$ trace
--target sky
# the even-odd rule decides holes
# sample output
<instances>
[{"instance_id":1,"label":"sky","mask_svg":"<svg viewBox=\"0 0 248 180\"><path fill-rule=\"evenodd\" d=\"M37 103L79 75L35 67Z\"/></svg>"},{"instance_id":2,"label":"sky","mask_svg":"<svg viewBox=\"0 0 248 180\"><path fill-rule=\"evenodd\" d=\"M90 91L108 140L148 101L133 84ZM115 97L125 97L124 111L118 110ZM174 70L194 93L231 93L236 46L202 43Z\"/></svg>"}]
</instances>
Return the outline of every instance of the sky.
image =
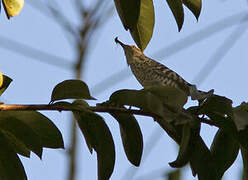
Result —
<instances>
[{"instance_id":1,"label":"sky","mask_svg":"<svg viewBox=\"0 0 248 180\"><path fill-rule=\"evenodd\" d=\"M248 63L247 45L248 35L246 31L248 25L245 18L247 10L247 0L227 0L203 1L202 11L198 23L190 12L185 9L185 21L181 32L177 32L177 26L165 0L158 0L153 2L155 7L155 27L152 39L144 53L148 56L160 61L167 66L175 71L188 81L196 84L199 89L206 90L214 89L215 93L232 99L235 106L248 99L247 71ZM73 70L68 64L73 63L76 57L76 50L64 32L56 22L33 7L27 1L20 15L8 20L2 9L0 17L0 71L15 80L1 98L4 103L25 104L49 103L52 90L55 85L64 80L74 78ZM138 89L142 88L131 74L127 66L122 48L114 43L114 39L117 35L122 42L129 44L134 44L129 32L125 31L115 10L113 15L97 33L93 34L87 62L83 76L84 81L88 84L93 95L98 100L89 102L92 105L107 100L114 91L121 89ZM137 170L133 180L144 180L148 179L163 180L163 174L172 170L167 164L177 158L177 145L161 129L151 118L136 116L142 129L145 146L145 150L141 165ZM42 160L32 153L31 159L21 158L29 179L34 180L66 179L67 165L68 159L65 150L44 149ZM105 119L113 135L116 149L116 162L114 172L110 179L116 180L125 179L128 173L132 172L135 168L131 166L124 154L117 122L106 114L101 114ZM95 179L97 175L96 154L90 155L82 135L78 130L79 138L77 180L84 179L90 180ZM66 112L47 112L41 112L51 119L62 132L66 149L69 144L70 117L72 113ZM57 56L53 58L26 57L11 50L17 46L6 40L11 39L36 49ZM73 1L65 0L58 7L75 25L80 26L78 16L74 10ZM224 179L228 180L237 179L242 168L242 161L240 154L235 163L226 173ZM201 134L209 147L217 128L202 125ZM112 77L112 81L118 82L108 87L99 83L118 72L123 71L121 75ZM192 180L192 174L187 166L183 171L185 180ZM69 62L63 67L53 66L46 62L58 62ZM153 147L150 154L146 157L147 147ZM187 106L195 103L190 101ZM93 1L87 0L88 5ZM18 47L17 51L23 48ZM37 0L41 3L45 1ZM111 1L111 6L115 3Z\"/></svg>"}]
</instances>

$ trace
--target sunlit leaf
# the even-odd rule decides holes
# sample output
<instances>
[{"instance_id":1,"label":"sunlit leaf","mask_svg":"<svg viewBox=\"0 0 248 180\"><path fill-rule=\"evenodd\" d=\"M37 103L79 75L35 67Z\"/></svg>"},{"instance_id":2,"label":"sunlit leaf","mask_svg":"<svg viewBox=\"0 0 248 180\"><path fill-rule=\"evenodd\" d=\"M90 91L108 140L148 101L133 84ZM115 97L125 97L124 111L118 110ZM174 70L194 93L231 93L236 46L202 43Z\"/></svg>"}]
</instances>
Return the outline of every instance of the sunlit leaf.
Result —
<instances>
[{"instance_id":1,"label":"sunlit leaf","mask_svg":"<svg viewBox=\"0 0 248 180\"><path fill-rule=\"evenodd\" d=\"M0 71L0 89L2 87L3 83L3 75Z\"/></svg>"},{"instance_id":2,"label":"sunlit leaf","mask_svg":"<svg viewBox=\"0 0 248 180\"><path fill-rule=\"evenodd\" d=\"M3 4L4 6L5 12L8 18L10 18L19 14L22 9L24 4L24 0L3 0Z\"/></svg>"},{"instance_id":3,"label":"sunlit leaf","mask_svg":"<svg viewBox=\"0 0 248 180\"><path fill-rule=\"evenodd\" d=\"M141 0L140 9L140 13L136 27L135 27L129 30L134 40L137 45L142 51L146 48L148 44L151 39L153 32L155 20L154 10L153 1L151 0Z\"/></svg>"},{"instance_id":4,"label":"sunlit leaf","mask_svg":"<svg viewBox=\"0 0 248 180\"><path fill-rule=\"evenodd\" d=\"M2 79L3 82L1 86L0 87L0 97L2 94L8 87L12 81L12 79L5 75L3 75L3 81Z\"/></svg>"},{"instance_id":5,"label":"sunlit leaf","mask_svg":"<svg viewBox=\"0 0 248 180\"><path fill-rule=\"evenodd\" d=\"M141 160L143 149L143 138L141 130L137 121L133 115L125 113L110 113L119 123L120 130L121 134L122 141L126 155L128 159L133 165L138 166L139 166Z\"/></svg>"},{"instance_id":6,"label":"sunlit leaf","mask_svg":"<svg viewBox=\"0 0 248 180\"><path fill-rule=\"evenodd\" d=\"M80 112L73 112L74 115L77 120L79 126L87 142L90 151L92 151L92 147L97 153L98 167L98 179L101 180L105 180L109 179L113 171L115 162L115 149L113 139L110 131L108 127L104 121L102 117L92 112L87 110L83 107L82 108ZM77 106L79 106L77 100Z\"/></svg>"},{"instance_id":7,"label":"sunlit leaf","mask_svg":"<svg viewBox=\"0 0 248 180\"><path fill-rule=\"evenodd\" d=\"M59 100L70 99L89 99L93 100L96 98L93 98L90 94L87 84L80 80L66 80L62 82L58 84L57 84L53 90L51 97L51 102Z\"/></svg>"},{"instance_id":8,"label":"sunlit leaf","mask_svg":"<svg viewBox=\"0 0 248 180\"><path fill-rule=\"evenodd\" d=\"M42 147L41 143L40 138L37 133L24 123L10 114L13 112L2 111L1 113L0 111L0 129L3 130L5 130L1 132L7 131L14 136L25 145L28 149L32 151L38 156L41 158L42 154Z\"/></svg>"},{"instance_id":9,"label":"sunlit leaf","mask_svg":"<svg viewBox=\"0 0 248 180\"><path fill-rule=\"evenodd\" d=\"M202 5L201 0L182 0L183 4L186 5L189 10L193 13L197 20L198 20L201 10Z\"/></svg>"},{"instance_id":10,"label":"sunlit leaf","mask_svg":"<svg viewBox=\"0 0 248 180\"><path fill-rule=\"evenodd\" d=\"M3 180L27 180L27 177L23 166L19 158L15 152L14 151L11 145L1 132L0 133L0 175L0 179Z\"/></svg>"},{"instance_id":11,"label":"sunlit leaf","mask_svg":"<svg viewBox=\"0 0 248 180\"><path fill-rule=\"evenodd\" d=\"M190 145L191 147L190 141L192 137L191 136L191 128L189 124L185 124L183 127L182 138L181 140L179 152L176 160L168 164L172 167L178 167L176 168L182 167L188 163L190 159L191 153L192 153L191 149Z\"/></svg>"},{"instance_id":12,"label":"sunlit leaf","mask_svg":"<svg viewBox=\"0 0 248 180\"><path fill-rule=\"evenodd\" d=\"M50 120L45 116L38 112L34 111L2 111L0 114L1 116L5 116L5 117L17 119L22 122L29 127L39 136L42 147L55 148L63 148L64 146L62 135L61 133L52 121Z\"/></svg>"},{"instance_id":13,"label":"sunlit leaf","mask_svg":"<svg viewBox=\"0 0 248 180\"><path fill-rule=\"evenodd\" d=\"M213 142L211 146L211 152L213 159L213 160L216 164L216 168L217 174L219 178L220 179L228 168L232 165L237 157L239 150L240 145L239 145L238 141L234 139L232 135L228 134L228 133L221 129L219 129L214 138Z\"/></svg>"},{"instance_id":14,"label":"sunlit leaf","mask_svg":"<svg viewBox=\"0 0 248 180\"><path fill-rule=\"evenodd\" d=\"M182 2L181 0L167 0L167 2L172 12L177 23L178 29L180 31L182 27L184 20L184 12Z\"/></svg>"},{"instance_id":15,"label":"sunlit leaf","mask_svg":"<svg viewBox=\"0 0 248 180\"><path fill-rule=\"evenodd\" d=\"M142 0L114 0L117 11L120 18L124 27L126 30L131 29L133 29L137 24L140 12L140 1Z\"/></svg>"}]
</instances>

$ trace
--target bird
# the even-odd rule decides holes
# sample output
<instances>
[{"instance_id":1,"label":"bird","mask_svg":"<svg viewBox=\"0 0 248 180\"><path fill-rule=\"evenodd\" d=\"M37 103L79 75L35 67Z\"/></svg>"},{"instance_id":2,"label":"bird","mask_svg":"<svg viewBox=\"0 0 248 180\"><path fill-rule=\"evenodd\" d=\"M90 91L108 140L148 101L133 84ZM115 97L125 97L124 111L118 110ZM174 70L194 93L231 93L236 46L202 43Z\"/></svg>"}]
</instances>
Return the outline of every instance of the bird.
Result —
<instances>
[{"instance_id":1,"label":"bird","mask_svg":"<svg viewBox=\"0 0 248 180\"><path fill-rule=\"evenodd\" d=\"M187 96L191 96L192 101L193 100L200 100L205 99L213 94L214 90L213 89L207 92L197 90L196 86L190 83L185 80L178 74L164 65L148 57L137 47L133 45L127 45L122 42L116 37L115 40L116 43L121 45L122 49L123 48L128 66L130 66L132 72L138 81L143 87L152 86L169 86L177 88L183 91Z\"/></svg>"}]
</instances>

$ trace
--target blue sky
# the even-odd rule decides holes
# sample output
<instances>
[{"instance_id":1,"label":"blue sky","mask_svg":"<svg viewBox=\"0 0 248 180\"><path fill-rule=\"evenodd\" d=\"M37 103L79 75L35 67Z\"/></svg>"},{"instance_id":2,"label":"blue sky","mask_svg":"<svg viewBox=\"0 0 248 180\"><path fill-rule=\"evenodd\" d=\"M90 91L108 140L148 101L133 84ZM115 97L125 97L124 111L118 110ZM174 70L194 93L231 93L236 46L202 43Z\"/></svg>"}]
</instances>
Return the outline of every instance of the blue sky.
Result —
<instances>
[{"instance_id":1,"label":"blue sky","mask_svg":"<svg viewBox=\"0 0 248 180\"><path fill-rule=\"evenodd\" d=\"M185 9L185 21L181 32L177 32L177 26L165 0L154 1L156 22L153 37L145 52L148 56L153 57L165 64L189 81L197 84L199 89L206 90L215 89L215 93L230 98L237 105L248 99L247 71L248 63L247 45L248 35L245 31L248 25L246 21L239 23L247 11L247 0L229 0L203 1L203 8L198 23L190 12ZM128 44L133 44L130 34L125 31L115 11L114 14L97 33L92 36L89 53L83 76L84 81L88 84L94 96L101 102L108 99L112 92L123 88L140 89L141 87L130 72L126 64L122 48L114 43L114 39L117 35L120 40ZM6 44L3 38L1 38L0 51L0 70L15 80L0 99L6 103L18 103L23 104L36 103L48 103L53 87L58 83L66 79L70 79L74 77L73 71L70 67L64 68L52 66L46 63L55 59L47 59L30 58L8 50L12 48L10 44ZM76 57L75 48L61 29L55 22L32 7L26 2L20 15L8 20L2 10L0 23L1 29L0 36L8 38L59 57L63 60L73 64ZM175 160L177 153L177 146L159 127L151 118L137 117L143 133L145 146L152 136L159 137L157 142L150 154L138 170L134 179L153 179L162 180L161 174L171 169L167 163ZM44 149L42 162L33 153L30 159L22 158L28 177L32 180L55 179L66 179L67 165L67 156L64 150ZM79 131L78 168L77 179L96 179L97 172L96 167L96 154L91 155L88 150L83 137ZM122 146L117 122L108 115L102 114L110 128L114 138L116 149L116 163L114 172L111 179L122 179L130 165L125 156ZM66 148L69 144L69 126L71 113L61 112L43 112L55 123L62 132ZM73 10L73 6L70 0L65 0L60 5L61 10L75 25L81 25L77 15ZM113 77L117 80L127 76L125 80L119 82L106 89L104 87L96 89L96 85L113 74L126 69L126 73L118 77ZM225 175L225 180L237 179L241 170L242 162L240 155L235 163ZM203 126L201 132L206 143L210 144L216 129L208 126ZM205 27L213 31L218 27L209 28L210 24L217 23L219 27L226 26L223 30L216 33L201 41L196 40L205 36ZM218 62L213 69L204 81L200 81L202 74L206 73L202 68L210 62ZM193 179L190 170L186 167L184 179ZM183 46L194 40L198 42L186 47ZM237 22L233 27L229 25L231 20ZM240 13L235 19L230 16ZM241 38L233 42L239 34ZM229 41L233 46L229 47ZM96 104L91 100L90 104ZM221 54L227 50L229 52ZM190 101L188 105L193 105ZM85 2L90 4L89 0Z\"/></svg>"}]
</instances>

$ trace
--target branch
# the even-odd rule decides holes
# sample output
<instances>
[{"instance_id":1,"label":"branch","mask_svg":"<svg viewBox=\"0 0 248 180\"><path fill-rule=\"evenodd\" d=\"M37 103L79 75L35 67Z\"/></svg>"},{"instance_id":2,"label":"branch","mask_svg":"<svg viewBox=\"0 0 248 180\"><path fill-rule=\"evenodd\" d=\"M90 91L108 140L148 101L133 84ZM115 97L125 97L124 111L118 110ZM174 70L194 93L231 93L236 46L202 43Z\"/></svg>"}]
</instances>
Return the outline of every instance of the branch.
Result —
<instances>
[{"instance_id":1,"label":"branch","mask_svg":"<svg viewBox=\"0 0 248 180\"><path fill-rule=\"evenodd\" d=\"M0 111L57 111L61 112L62 111L83 111L81 107L75 106L66 106L62 104L30 104L26 105L18 104L0 104ZM145 111L143 110L130 109L114 107L94 106L87 106L89 107L85 107L85 109L95 112L106 113L124 113L136 115L146 116L154 118L161 118L160 116L154 113ZM219 125L212 121L208 119L204 118L199 118L199 121L206 124L213 126L219 127Z\"/></svg>"}]
</instances>

